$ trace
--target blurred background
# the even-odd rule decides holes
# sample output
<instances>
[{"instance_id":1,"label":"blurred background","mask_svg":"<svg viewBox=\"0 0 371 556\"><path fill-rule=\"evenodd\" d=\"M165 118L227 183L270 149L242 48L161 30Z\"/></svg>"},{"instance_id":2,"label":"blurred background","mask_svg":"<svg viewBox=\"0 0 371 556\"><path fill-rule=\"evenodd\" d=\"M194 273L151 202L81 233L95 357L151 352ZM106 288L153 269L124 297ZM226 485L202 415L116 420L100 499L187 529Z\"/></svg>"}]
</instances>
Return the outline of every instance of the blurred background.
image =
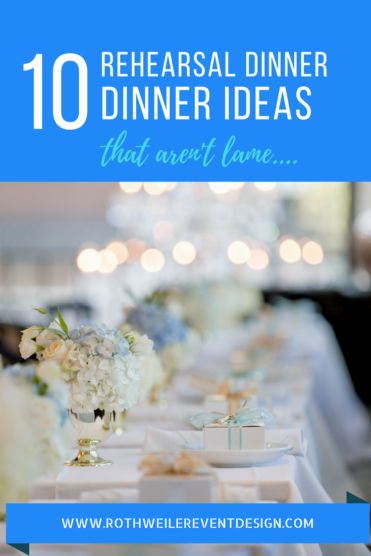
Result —
<instances>
[{"instance_id":1,"label":"blurred background","mask_svg":"<svg viewBox=\"0 0 371 556\"><path fill-rule=\"evenodd\" d=\"M366 388L369 354L368 324L371 312L371 184L339 182L325 183L138 183L0 183L0 351L5 361L16 362L18 358L19 329L36 322L32 306L60 307L70 322L92 319L114 324L121 320L123 308L133 297L146 295L159 286L198 283L213 280L236 279L259 289L268 303L278 295L292 299L307 298L314 300L334 328L358 394L366 405L371 405L371 392Z\"/></svg>"}]
</instances>

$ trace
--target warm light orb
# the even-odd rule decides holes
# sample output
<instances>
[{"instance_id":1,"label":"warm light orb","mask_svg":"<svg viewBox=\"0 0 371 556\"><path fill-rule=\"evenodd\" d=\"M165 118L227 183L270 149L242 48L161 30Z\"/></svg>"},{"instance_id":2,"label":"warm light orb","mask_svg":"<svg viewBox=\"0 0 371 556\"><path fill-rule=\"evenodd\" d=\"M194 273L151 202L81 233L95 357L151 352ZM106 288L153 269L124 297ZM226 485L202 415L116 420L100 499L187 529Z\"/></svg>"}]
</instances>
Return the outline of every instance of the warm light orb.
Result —
<instances>
[{"instance_id":1,"label":"warm light orb","mask_svg":"<svg viewBox=\"0 0 371 556\"><path fill-rule=\"evenodd\" d=\"M279 250L279 254L282 260L287 263L295 263L299 261L301 257L301 249L299 243L295 240L291 238L286 238L280 243Z\"/></svg>"},{"instance_id":2,"label":"warm light orb","mask_svg":"<svg viewBox=\"0 0 371 556\"><path fill-rule=\"evenodd\" d=\"M191 242L187 241L178 241L173 248L172 254L174 259L178 264L185 265L191 264L195 260L197 252L195 246Z\"/></svg>"},{"instance_id":3,"label":"warm light orb","mask_svg":"<svg viewBox=\"0 0 371 556\"><path fill-rule=\"evenodd\" d=\"M140 258L143 253L147 248L147 244L143 241L139 239L132 238L125 241L125 245L128 251L128 257L127 261L130 263L134 263L140 260Z\"/></svg>"},{"instance_id":4,"label":"warm light orb","mask_svg":"<svg viewBox=\"0 0 371 556\"><path fill-rule=\"evenodd\" d=\"M103 274L107 274L111 273L115 271L118 265L118 261L116 255L111 251L107 249L104 249L99 252L100 258L100 263L98 271Z\"/></svg>"},{"instance_id":5,"label":"warm light orb","mask_svg":"<svg viewBox=\"0 0 371 556\"><path fill-rule=\"evenodd\" d=\"M77 257L76 264L80 271L87 273L91 273L97 271L99 267L101 262L101 258L99 253L96 249L92 248L86 248L79 253Z\"/></svg>"},{"instance_id":6,"label":"warm light orb","mask_svg":"<svg viewBox=\"0 0 371 556\"><path fill-rule=\"evenodd\" d=\"M127 261L129 254L128 248L127 248L125 244L119 241L113 241L107 245L106 249L112 252L113 252L116 257L118 264L122 264Z\"/></svg>"},{"instance_id":7,"label":"warm light orb","mask_svg":"<svg viewBox=\"0 0 371 556\"><path fill-rule=\"evenodd\" d=\"M172 191L176 187L178 182L166 182L166 191Z\"/></svg>"},{"instance_id":8,"label":"warm light orb","mask_svg":"<svg viewBox=\"0 0 371 556\"><path fill-rule=\"evenodd\" d=\"M251 250L250 256L248 262L247 260L247 265L253 270L263 270L268 267L269 263L269 255L265 250L260 248L256 248Z\"/></svg>"},{"instance_id":9,"label":"warm light orb","mask_svg":"<svg viewBox=\"0 0 371 556\"><path fill-rule=\"evenodd\" d=\"M245 182L209 182L208 184L210 189L214 194L219 195L224 195L233 191L241 189L244 186Z\"/></svg>"},{"instance_id":10,"label":"warm light orb","mask_svg":"<svg viewBox=\"0 0 371 556\"><path fill-rule=\"evenodd\" d=\"M314 265L318 265L322 263L324 258L324 253L322 248L320 244L314 241L307 241L302 248L302 256L304 261L309 264Z\"/></svg>"},{"instance_id":11,"label":"warm light orb","mask_svg":"<svg viewBox=\"0 0 371 556\"><path fill-rule=\"evenodd\" d=\"M163 267L165 263L165 259L163 254L159 249L151 248L144 251L140 259L143 269L149 272L159 272Z\"/></svg>"},{"instance_id":12,"label":"warm light orb","mask_svg":"<svg viewBox=\"0 0 371 556\"><path fill-rule=\"evenodd\" d=\"M275 182L254 182L254 187L260 191L264 191L264 192L273 190L277 187L277 183Z\"/></svg>"},{"instance_id":13,"label":"warm light orb","mask_svg":"<svg viewBox=\"0 0 371 556\"><path fill-rule=\"evenodd\" d=\"M227 252L228 257L231 262L236 265L245 264L248 260L250 256L250 249L246 243L242 241L238 240L232 242L229 246Z\"/></svg>"},{"instance_id":14,"label":"warm light orb","mask_svg":"<svg viewBox=\"0 0 371 556\"><path fill-rule=\"evenodd\" d=\"M119 182L120 189L124 192L130 194L134 194L138 192L139 192L142 187L142 182Z\"/></svg>"},{"instance_id":15,"label":"warm light orb","mask_svg":"<svg viewBox=\"0 0 371 556\"><path fill-rule=\"evenodd\" d=\"M147 182L149 183L144 183L143 188L146 193L153 196L157 196L163 194L167 189L168 183L166 182Z\"/></svg>"}]
</instances>

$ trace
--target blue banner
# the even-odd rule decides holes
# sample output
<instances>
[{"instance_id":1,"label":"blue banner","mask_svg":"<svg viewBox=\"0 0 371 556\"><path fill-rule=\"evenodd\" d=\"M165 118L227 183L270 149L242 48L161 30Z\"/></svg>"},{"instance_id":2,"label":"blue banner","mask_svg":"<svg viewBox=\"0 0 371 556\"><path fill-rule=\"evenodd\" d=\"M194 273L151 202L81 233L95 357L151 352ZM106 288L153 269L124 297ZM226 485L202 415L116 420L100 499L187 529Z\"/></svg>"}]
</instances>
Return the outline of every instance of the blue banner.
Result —
<instances>
[{"instance_id":1,"label":"blue banner","mask_svg":"<svg viewBox=\"0 0 371 556\"><path fill-rule=\"evenodd\" d=\"M267 0L264 4L243 0L226 3L191 1L176 4L169 0L133 2L112 1L107 4L66 0L57 6L38 1L15 1L2 4L0 37L2 84L0 90L1 130L0 180L7 181L265 181L371 181L371 167L369 163L369 136L371 125L371 104L369 100L371 85L369 28L371 4L368 0L334 3L315 0L302 5L293 0Z\"/></svg>"},{"instance_id":2,"label":"blue banner","mask_svg":"<svg viewBox=\"0 0 371 556\"><path fill-rule=\"evenodd\" d=\"M235 543L239 544L258 543L316 543L329 544L368 543L370 535L370 507L368 503L354 504L166 504L60 504L29 503L29 504L7 504L6 543L13 545L22 545L34 543L162 543Z\"/></svg>"}]
</instances>

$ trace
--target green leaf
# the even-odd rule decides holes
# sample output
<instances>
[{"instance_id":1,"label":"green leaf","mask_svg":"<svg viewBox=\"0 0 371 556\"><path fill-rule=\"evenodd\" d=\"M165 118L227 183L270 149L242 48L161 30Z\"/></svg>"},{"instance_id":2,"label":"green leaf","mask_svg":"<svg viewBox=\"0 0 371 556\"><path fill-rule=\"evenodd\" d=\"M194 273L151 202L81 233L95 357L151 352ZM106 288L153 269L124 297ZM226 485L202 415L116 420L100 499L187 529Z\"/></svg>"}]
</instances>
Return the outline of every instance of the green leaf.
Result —
<instances>
[{"instance_id":1,"label":"green leaf","mask_svg":"<svg viewBox=\"0 0 371 556\"><path fill-rule=\"evenodd\" d=\"M135 337L130 333L126 333L124 336L128 342L129 344L129 348L131 352L135 342Z\"/></svg>"},{"instance_id":2,"label":"green leaf","mask_svg":"<svg viewBox=\"0 0 371 556\"><path fill-rule=\"evenodd\" d=\"M50 316L49 310L48 312L45 308L39 307L34 307L32 308L38 312L43 315L47 315Z\"/></svg>"},{"instance_id":3,"label":"green leaf","mask_svg":"<svg viewBox=\"0 0 371 556\"><path fill-rule=\"evenodd\" d=\"M63 317L59 309L58 308L57 315L60 326L63 332L68 336L69 331L68 326Z\"/></svg>"},{"instance_id":4,"label":"green leaf","mask_svg":"<svg viewBox=\"0 0 371 556\"><path fill-rule=\"evenodd\" d=\"M66 335L63 331L58 329L51 326L46 330L48 330L64 340L66 339Z\"/></svg>"}]
</instances>

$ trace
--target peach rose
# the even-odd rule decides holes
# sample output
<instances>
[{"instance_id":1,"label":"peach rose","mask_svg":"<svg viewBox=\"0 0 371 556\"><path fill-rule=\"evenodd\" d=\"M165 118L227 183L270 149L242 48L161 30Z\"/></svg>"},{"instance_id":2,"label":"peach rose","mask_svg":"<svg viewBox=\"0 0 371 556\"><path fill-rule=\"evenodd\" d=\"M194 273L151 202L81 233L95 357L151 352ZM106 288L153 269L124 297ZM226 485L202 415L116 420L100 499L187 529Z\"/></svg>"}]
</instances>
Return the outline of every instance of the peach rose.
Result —
<instances>
[{"instance_id":1,"label":"peach rose","mask_svg":"<svg viewBox=\"0 0 371 556\"><path fill-rule=\"evenodd\" d=\"M62 364L68 354L69 350L66 344L62 339L58 338L51 343L42 353L42 359L47 360L51 359L61 364Z\"/></svg>"}]
</instances>

